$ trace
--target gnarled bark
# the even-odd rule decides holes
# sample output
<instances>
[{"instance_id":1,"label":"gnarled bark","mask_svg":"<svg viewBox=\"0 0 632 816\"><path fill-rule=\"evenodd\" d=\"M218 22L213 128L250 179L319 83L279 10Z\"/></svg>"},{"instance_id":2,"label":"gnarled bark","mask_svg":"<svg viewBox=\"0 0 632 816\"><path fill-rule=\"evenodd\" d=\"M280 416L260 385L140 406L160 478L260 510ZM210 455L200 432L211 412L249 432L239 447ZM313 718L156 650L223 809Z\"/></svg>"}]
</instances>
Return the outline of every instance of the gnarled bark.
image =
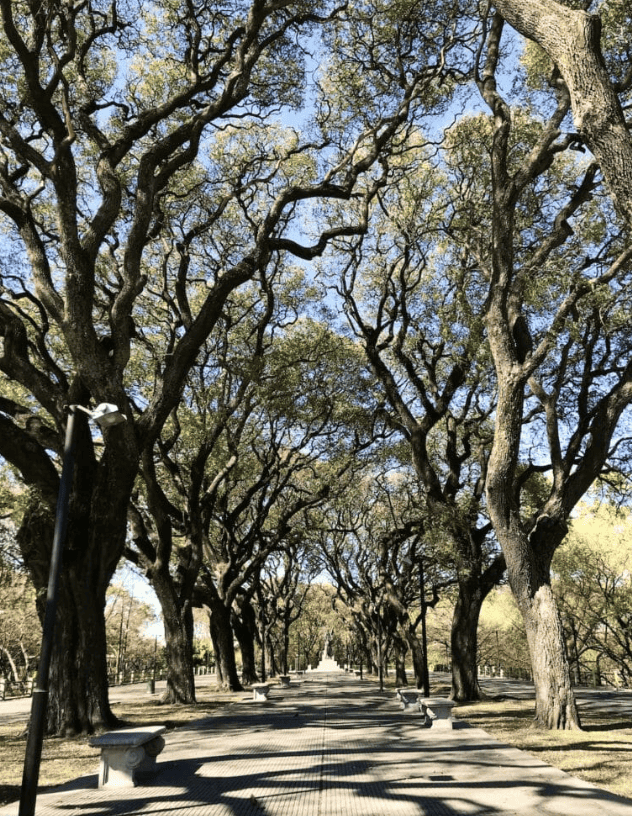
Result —
<instances>
[{"instance_id":1,"label":"gnarled bark","mask_svg":"<svg viewBox=\"0 0 632 816\"><path fill-rule=\"evenodd\" d=\"M599 16L565 6L551 0L497 0L494 5L508 23L524 36L538 43L556 64L569 90L575 127L599 163L613 198L628 222L632 225L632 140L618 96L605 64L600 45L601 23Z\"/></svg>"},{"instance_id":2,"label":"gnarled bark","mask_svg":"<svg viewBox=\"0 0 632 816\"><path fill-rule=\"evenodd\" d=\"M87 506L70 500L70 520L59 583L48 687L45 734L50 735L70 735L111 728L118 722L109 705L108 692L104 609L106 592L115 564L100 567L98 542L91 537L87 526L90 522L83 513ZM21 550L37 590L37 609L43 621L48 579L48 563L44 556L46 545L52 540L55 517L40 494L33 492L18 535Z\"/></svg>"}]
</instances>

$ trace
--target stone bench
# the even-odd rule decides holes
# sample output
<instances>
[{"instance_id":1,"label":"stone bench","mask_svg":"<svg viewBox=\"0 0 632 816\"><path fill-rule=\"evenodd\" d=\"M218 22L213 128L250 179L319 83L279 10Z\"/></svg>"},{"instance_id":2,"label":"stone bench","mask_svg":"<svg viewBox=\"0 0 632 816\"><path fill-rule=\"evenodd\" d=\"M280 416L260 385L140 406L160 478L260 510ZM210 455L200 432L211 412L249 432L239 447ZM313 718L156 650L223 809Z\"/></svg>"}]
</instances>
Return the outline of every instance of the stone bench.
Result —
<instances>
[{"instance_id":1,"label":"stone bench","mask_svg":"<svg viewBox=\"0 0 632 816\"><path fill-rule=\"evenodd\" d=\"M451 729L454 727L454 721L452 717L452 709L455 704L451 699L439 697L430 697L428 698L420 697L419 702L422 711L432 722L432 728Z\"/></svg>"},{"instance_id":2,"label":"stone bench","mask_svg":"<svg viewBox=\"0 0 632 816\"><path fill-rule=\"evenodd\" d=\"M253 696L253 700L258 701L263 701L267 700L271 685L270 683L256 683L252 684Z\"/></svg>"},{"instance_id":3,"label":"stone bench","mask_svg":"<svg viewBox=\"0 0 632 816\"><path fill-rule=\"evenodd\" d=\"M291 679L289 675L279 675L278 678L280 682L280 685L284 687L289 687Z\"/></svg>"},{"instance_id":4,"label":"stone bench","mask_svg":"<svg viewBox=\"0 0 632 816\"><path fill-rule=\"evenodd\" d=\"M397 695L402 705L402 710L410 712L420 712L426 721L431 723L432 727L447 729L452 729L454 721L450 715L455 704L451 699L439 697L430 697L426 698L421 690L403 687L396 690Z\"/></svg>"},{"instance_id":5,"label":"stone bench","mask_svg":"<svg viewBox=\"0 0 632 816\"><path fill-rule=\"evenodd\" d=\"M417 689L410 689L406 687L401 687L396 689L396 694L402 706L402 710L410 712L421 712L420 700L423 696L423 692Z\"/></svg>"},{"instance_id":6,"label":"stone bench","mask_svg":"<svg viewBox=\"0 0 632 816\"><path fill-rule=\"evenodd\" d=\"M89 745L101 749L98 784L99 788L108 787L136 787L138 774L146 774L155 770L157 756L163 750L165 742L161 734L166 730L166 726L148 726L120 730L102 734L89 739Z\"/></svg>"}]
</instances>

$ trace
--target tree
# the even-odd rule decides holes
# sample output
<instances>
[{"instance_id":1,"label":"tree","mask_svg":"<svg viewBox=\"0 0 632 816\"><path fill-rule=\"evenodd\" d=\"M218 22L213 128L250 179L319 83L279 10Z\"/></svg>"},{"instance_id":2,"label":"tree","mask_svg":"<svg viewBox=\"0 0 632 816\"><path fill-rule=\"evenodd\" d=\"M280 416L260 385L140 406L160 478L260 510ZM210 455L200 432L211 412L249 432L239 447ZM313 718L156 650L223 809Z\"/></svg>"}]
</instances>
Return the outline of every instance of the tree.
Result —
<instances>
[{"instance_id":1,"label":"tree","mask_svg":"<svg viewBox=\"0 0 632 816\"><path fill-rule=\"evenodd\" d=\"M195 703L195 689L193 669L193 609L200 570L203 563L203 538L200 533L201 503L217 490L235 462L242 432L255 402L256 383L265 367L265 357L271 345L270 334L281 326L271 282L263 276L261 286L247 287L227 301L213 337L207 341L188 379L180 405L174 409L154 451L148 451L141 462L143 485L129 508L133 544L126 551L127 558L142 567L155 590L161 606L165 631L167 663L167 689L163 701L173 703Z\"/></svg>"},{"instance_id":2,"label":"tree","mask_svg":"<svg viewBox=\"0 0 632 816\"><path fill-rule=\"evenodd\" d=\"M543 108L548 114L520 148L518 123L496 82L504 20L497 15L492 20L477 76L479 91L494 116L488 163L491 220L489 240L478 241L476 255L489 283L485 320L498 383L494 440L488 464L486 497L495 531L507 562L509 581L526 624L536 688L536 720L547 728L576 728L580 725L572 689L561 624L550 586L550 560L565 535L568 515L622 443L614 437L632 395L630 351L622 320L629 255L626 229L598 196L597 163L566 159L568 148L590 138L582 131L579 135L561 130L572 103L578 105L576 90L565 83L561 65L552 69ZM525 481L538 472L551 474L546 498L527 512L523 502ZM535 201L539 218L525 231L522 218ZM527 10L563 9L555 3L526 3ZM558 198L536 198L548 188L549 193L557 187ZM526 432L526 419L543 417ZM498 10L513 8L514 4L502 3Z\"/></svg>"},{"instance_id":3,"label":"tree","mask_svg":"<svg viewBox=\"0 0 632 816\"><path fill-rule=\"evenodd\" d=\"M602 16L587 12L593 2L579 4L579 9L569 2L564 4L553 0L500 0L494 4L497 10L511 26L523 35L536 42L551 58L566 86L578 137L590 150L603 173L612 196L628 223L632 225L632 139L621 102L632 87L632 80L627 45L630 23L630 11L623 0L603 4L607 23L614 24L611 38L618 26L618 41L605 57L602 51ZM614 80L611 73L621 73L620 79Z\"/></svg>"},{"instance_id":4,"label":"tree","mask_svg":"<svg viewBox=\"0 0 632 816\"><path fill-rule=\"evenodd\" d=\"M400 656L411 650L417 685L428 693L427 644L424 636L426 611L438 602L440 590L454 581L440 547L434 548L428 532L428 521L424 508L419 507L414 480L403 466L380 474L375 463L364 472L362 479L335 502L331 502L319 523L321 540L319 548L323 565L332 578L338 596L348 609L355 629L363 633L363 639L372 649L371 663L382 671L388 654L395 650L399 684L405 685L407 681Z\"/></svg>"},{"instance_id":5,"label":"tree","mask_svg":"<svg viewBox=\"0 0 632 816\"><path fill-rule=\"evenodd\" d=\"M309 552L309 536L307 529L300 537L295 535L285 543L284 550L271 555L262 572L255 590L258 599L259 617L261 623L260 642L262 653L262 667L265 663L266 648L270 656L266 663L270 668L275 665L281 674L288 674L290 662L290 629L303 613L309 585L318 572L314 555Z\"/></svg>"},{"instance_id":6,"label":"tree","mask_svg":"<svg viewBox=\"0 0 632 816\"><path fill-rule=\"evenodd\" d=\"M156 617L150 606L134 597L133 587L128 591L123 582L115 578L114 582L108 588L105 613L108 653L108 662L111 670L110 675L116 683L125 673L146 671L153 663L155 648L155 638L147 635L147 625L156 622Z\"/></svg>"},{"instance_id":7,"label":"tree","mask_svg":"<svg viewBox=\"0 0 632 816\"><path fill-rule=\"evenodd\" d=\"M16 535L24 509L25 495L11 468L4 466L2 470L0 495L0 673L16 682L26 678L38 656L41 634L41 630L36 619L35 590L20 561Z\"/></svg>"},{"instance_id":8,"label":"tree","mask_svg":"<svg viewBox=\"0 0 632 816\"><path fill-rule=\"evenodd\" d=\"M571 522L569 533L553 559L553 587L561 612L573 675L577 683L588 681L600 683L603 676L607 676L610 683L629 686L632 678L632 642L630 638L630 623L632 619L632 585L630 579L630 518L627 510L610 505L596 504L582 506Z\"/></svg>"},{"instance_id":9,"label":"tree","mask_svg":"<svg viewBox=\"0 0 632 816\"><path fill-rule=\"evenodd\" d=\"M104 609L105 592L125 544L127 508L142 457L151 452L182 393L188 373L207 337L213 332L228 296L264 268L276 252L291 252L308 261L323 251L334 231L315 227L313 244L300 243L288 227L301 204L322 197L348 198L397 129L420 82L430 83L440 70L426 74L392 99L389 109L351 142L294 138L282 147L254 132L282 111L301 107L307 53L337 9L325 6L316 14L307 3L238 2L228 14L214 3L150 5L130 0L73 5L2 0L0 208L4 244L0 320L3 411L0 417L0 455L13 464L32 493L19 536L23 556L38 589L46 584L65 418L65 405L116 402L129 421L96 439L81 420L49 697L47 733L88 732L115 724L107 696ZM263 148L229 167L230 141L242 135ZM363 224L346 224L345 230L363 229ZM363 185L367 193L380 174Z\"/></svg>"},{"instance_id":10,"label":"tree","mask_svg":"<svg viewBox=\"0 0 632 816\"><path fill-rule=\"evenodd\" d=\"M413 156L392 169L390 186L382 191L372 214L370 233L347 247L342 259L338 288L348 320L365 351L368 363L382 388L376 410L388 418L389 425L404 438L422 490L418 498L444 546L451 548L452 562L458 575L459 591L452 627L452 696L458 700L478 699L476 632L481 605L487 593L501 579L505 565L492 537L483 502L487 449L491 435L489 419L493 404L492 377L483 342L481 322L474 291L478 285L474 274L445 243L445 233L449 228L450 201L424 145L416 133L407 145ZM433 208L426 203L433 190Z\"/></svg>"},{"instance_id":11,"label":"tree","mask_svg":"<svg viewBox=\"0 0 632 816\"><path fill-rule=\"evenodd\" d=\"M365 386L362 369L356 366L352 352L337 335L322 324L304 319L280 334L259 374L259 388L249 405L244 421L227 426L227 466L222 470L223 478L210 481L196 504L199 514L198 529L204 557L197 600L210 608L212 633L220 664L224 656L223 681L234 688L238 683L232 654L233 635L229 622L234 602L244 591L252 597L266 588L260 574L274 553L289 553L309 528L306 514L342 489L361 464L361 455L374 444L372 421L367 420L363 397Z\"/></svg>"},{"instance_id":12,"label":"tree","mask_svg":"<svg viewBox=\"0 0 632 816\"><path fill-rule=\"evenodd\" d=\"M25 572L17 570L0 555L0 674L16 682L25 679L34 666L38 655L41 632L36 620L35 591Z\"/></svg>"}]
</instances>

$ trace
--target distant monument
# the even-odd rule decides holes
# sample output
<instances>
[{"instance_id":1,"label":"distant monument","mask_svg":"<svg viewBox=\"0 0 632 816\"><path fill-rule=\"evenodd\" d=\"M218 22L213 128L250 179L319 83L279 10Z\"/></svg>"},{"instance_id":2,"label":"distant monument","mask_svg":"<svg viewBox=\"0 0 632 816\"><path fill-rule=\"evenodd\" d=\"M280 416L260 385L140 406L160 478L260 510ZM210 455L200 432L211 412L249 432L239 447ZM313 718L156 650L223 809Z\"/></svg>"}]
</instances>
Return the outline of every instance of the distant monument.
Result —
<instances>
[{"instance_id":1,"label":"distant monument","mask_svg":"<svg viewBox=\"0 0 632 816\"><path fill-rule=\"evenodd\" d=\"M342 670L333 658L333 648L332 644L333 636L333 632L327 630L324 635L324 646L320 662L316 668L311 671L317 672L341 672Z\"/></svg>"}]
</instances>

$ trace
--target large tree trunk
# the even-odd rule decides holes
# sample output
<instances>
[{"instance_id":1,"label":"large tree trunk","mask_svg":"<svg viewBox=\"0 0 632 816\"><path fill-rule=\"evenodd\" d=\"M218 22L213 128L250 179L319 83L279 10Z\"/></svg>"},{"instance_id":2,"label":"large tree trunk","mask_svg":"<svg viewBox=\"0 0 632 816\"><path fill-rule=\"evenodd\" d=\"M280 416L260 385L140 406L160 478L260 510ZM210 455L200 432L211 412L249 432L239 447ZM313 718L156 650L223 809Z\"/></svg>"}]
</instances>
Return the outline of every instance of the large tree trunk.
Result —
<instances>
[{"instance_id":1,"label":"large tree trunk","mask_svg":"<svg viewBox=\"0 0 632 816\"><path fill-rule=\"evenodd\" d=\"M480 614L483 602L493 588L501 579L506 569L505 560L502 555L498 555L481 574L476 564L472 564L470 570L458 576L458 595L454 610L451 629L452 682L451 699L460 702L473 701L481 699L481 693L478 681L478 629Z\"/></svg>"},{"instance_id":2,"label":"large tree trunk","mask_svg":"<svg viewBox=\"0 0 632 816\"><path fill-rule=\"evenodd\" d=\"M548 729L576 729L581 727L572 688L561 619L550 586L550 563L556 548L563 539L565 527L561 521L552 522L553 515L543 514L530 531L526 532L507 485L514 482L507 472L511 458L508 454L511 432L520 433L515 428L515 416L521 417L521 412L505 405L521 398L516 389L506 389L500 385L495 439L490 459L487 493L494 526L506 560L510 585L524 621L529 646L536 697L535 719L538 724ZM513 418L504 425L498 419L504 415Z\"/></svg>"},{"instance_id":3,"label":"large tree trunk","mask_svg":"<svg viewBox=\"0 0 632 816\"><path fill-rule=\"evenodd\" d=\"M525 580L515 578L513 591L524 620L529 647L536 695L535 719L538 724L548 729L572 730L581 728L580 722L571 681L570 669L566 651L562 624L557 605L548 581L540 581L536 586Z\"/></svg>"},{"instance_id":4,"label":"large tree trunk","mask_svg":"<svg viewBox=\"0 0 632 816\"><path fill-rule=\"evenodd\" d=\"M458 594L452 619L451 634L452 682L451 699L458 702L481 700L481 693L478 681L477 655L478 649L477 633L480 614L484 596L481 590L480 580L472 580L461 578L458 585Z\"/></svg>"},{"instance_id":5,"label":"large tree trunk","mask_svg":"<svg viewBox=\"0 0 632 816\"><path fill-rule=\"evenodd\" d=\"M405 665L405 659L407 651L406 643L402 640L398 639L395 644L395 682L397 687L403 686L407 686L408 682Z\"/></svg>"},{"instance_id":6,"label":"large tree trunk","mask_svg":"<svg viewBox=\"0 0 632 816\"><path fill-rule=\"evenodd\" d=\"M274 645L270 637L269 632L267 632L265 640L268 671L268 676L273 677L279 675L278 665Z\"/></svg>"},{"instance_id":7,"label":"large tree trunk","mask_svg":"<svg viewBox=\"0 0 632 816\"><path fill-rule=\"evenodd\" d=\"M522 334L514 330L524 319L514 263L515 221L516 204L522 191L508 161L508 152L511 112L497 92L493 81L482 84L484 97L494 112L495 128L492 153L493 218L492 222L490 284L485 319L488 339L497 375L497 394L493 443L487 466L486 495L491 521L506 560L510 584L527 627L536 691L536 722L548 728L579 728L559 617L549 588L551 559L564 534L565 507L561 497L567 477L560 463L559 443L550 427L551 455L555 462L552 491L540 515L533 518L521 503L520 464L526 390L539 361L537 355L533 356ZM501 30L497 17L491 33L490 48L496 47Z\"/></svg>"},{"instance_id":8,"label":"large tree trunk","mask_svg":"<svg viewBox=\"0 0 632 816\"><path fill-rule=\"evenodd\" d=\"M424 670L424 657L422 644L420 640L410 627L406 633L406 637L410 648L417 689L423 687Z\"/></svg>"},{"instance_id":9,"label":"large tree trunk","mask_svg":"<svg viewBox=\"0 0 632 816\"><path fill-rule=\"evenodd\" d=\"M46 601L56 519L67 518L67 528L59 527L62 554L48 680L45 733L49 735L88 733L113 727L119 722L111 711L108 699L107 658L104 610L106 591L122 553L125 541L128 503L137 469L136 441L130 428L106 430L106 444L99 460L95 458L91 432L84 417L77 415L68 430L64 451L64 466L69 496L58 508L58 492L61 482L42 491L33 488L17 537L21 553L32 578L38 597L38 613L43 617L46 603L53 607L52 599Z\"/></svg>"},{"instance_id":10,"label":"large tree trunk","mask_svg":"<svg viewBox=\"0 0 632 816\"><path fill-rule=\"evenodd\" d=\"M212 601L210 607L210 630L217 661L218 683L224 689L234 691L242 691L243 687L239 679L237 672L233 639L234 635L230 620L230 610L225 607L221 600L217 599Z\"/></svg>"},{"instance_id":11,"label":"large tree trunk","mask_svg":"<svg viewBox=\"0 0 632 816\"><path fill-rule=\"evenodd\" d=\"M290 638L289 635L290 621L287 616L284 616L282 623L283 628L282 633L282 673L287 676L289 667L288 662ZM346 659L348 663L348 654Z\"/></svg>"},{"instance_id":12,"label":"large tree trunk","mask_svg":"<svg viewBox=\"0 0 632 816\"><path fill-rule=\"evenodd\" d=\"M118 559L103 563L103 550L99 550L100 541L91 535L90 518L82 517L81 508L71 503L70 521L66 539L59 583L48 687L45 734L62 736L113 728L118 722L111 710L108 699L107 658L104 611L106 590ZM33 493L18 534L18 540L25 562L31 574L38 596L38 613L43 620L50 555L55 516L39 494ZM117 546L114 539L112 549Z\"/></svg>"},{"instance_id":13,"label":"large tree trunk","mask_svg":"<svg viewBox=\"0 0 632 816\"><path fill-rule=\"evenodd\" d=\"M167 670L167 689L162 698L162 703L179 704L196 704L193 653L193 613L190 601L186 600L181 603L174 586L166 586L164 580L154 578L152 583L161 606L165 633L165 647Z\"/></svg>"},{"instance_id":14,"label":"large tree trunk","mask_svg":"<svg viewBox=\"0 0 632 816\"><path fill-rule=\"evenodd\" d=\"M65 736L111 729L118 724L118 720L111 711L108 694L105 622L104 618L105 590L97 597L91 592L86 592L80 564L62 575L59 593L53 650L50 669L46 724L45 733L49 735Z\"/></svg>"}]
</instances>

